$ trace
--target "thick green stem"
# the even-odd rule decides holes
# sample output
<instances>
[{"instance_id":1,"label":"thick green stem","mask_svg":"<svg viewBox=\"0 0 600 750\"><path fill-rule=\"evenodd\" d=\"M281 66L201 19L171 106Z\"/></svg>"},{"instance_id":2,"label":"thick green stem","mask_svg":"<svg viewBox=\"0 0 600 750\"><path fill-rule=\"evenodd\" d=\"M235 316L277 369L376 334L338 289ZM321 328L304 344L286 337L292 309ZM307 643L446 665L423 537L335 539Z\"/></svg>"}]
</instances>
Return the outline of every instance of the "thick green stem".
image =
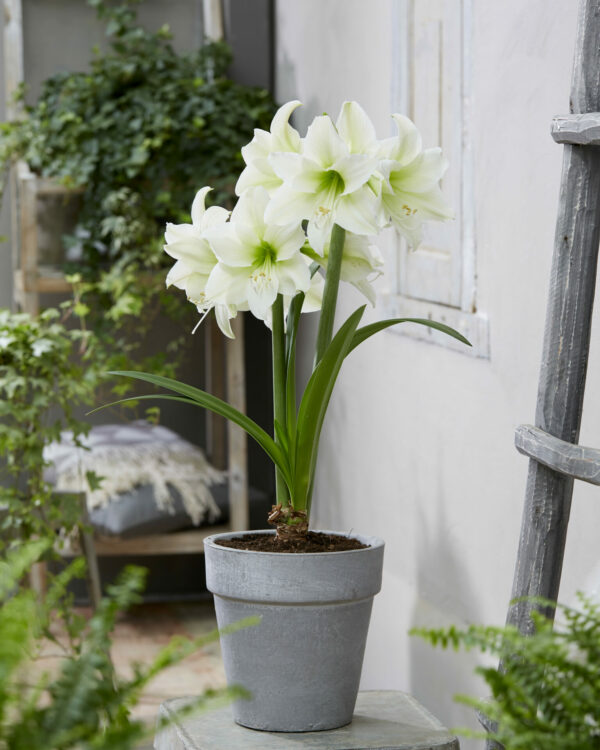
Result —
<instances>
[{"instance_id":1,"label":"thick green stem","mask_svg":"<svg viewBox=\"0 0 600 750\"><path fill-rule=\"evenodd\" d=\"M284 313L283 296L279 294L272 306L272 351L273 373L273 397L274 417L285 433L286 423L286 377ZM279 470L276 467L276 502L284 506L289 505L289 495L285 481ZM274 437L277 444L281 445L279 438L276 431Z\"/></svg>"},{"instance_id":2,"label":"thick green stem","mask_svg":"<svg viewBox=\"0 0 600 750\"><path fill-rule=\"evenodd\" d=\"M333 228L330 241L329 252L320 318L317 337L314 367L318 364L332 339L341 268L345 236L345 230L336 224Z\"/></svg>"}]
</instances>

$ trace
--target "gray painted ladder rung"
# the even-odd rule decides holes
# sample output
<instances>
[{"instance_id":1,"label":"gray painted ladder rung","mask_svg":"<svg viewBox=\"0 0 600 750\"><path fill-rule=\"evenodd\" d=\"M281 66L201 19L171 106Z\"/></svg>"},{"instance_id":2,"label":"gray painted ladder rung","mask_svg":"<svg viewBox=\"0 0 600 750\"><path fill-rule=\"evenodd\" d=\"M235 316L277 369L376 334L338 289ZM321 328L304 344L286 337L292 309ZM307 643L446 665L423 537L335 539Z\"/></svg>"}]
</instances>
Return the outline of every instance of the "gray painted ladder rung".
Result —
<instances>
[{"instance_id":1,"label":"gray painted ladder rung","mask_svg":"<svg viewBox=\"0 0 600 750\"><path fill-rule=\"evenodd\" d=\"M564 475L596 485L600 485L600 450L582 446L565 441L551 435L539 428L529 425L521 425L515 431L515 446L520 453L526 455L547 467Z\"/></svg>"},{"instance_id":2,"label":"gray painted ladder rung","mask_svg":"<svg viewBox=\"0 0 600 750\"><path fill-rule=\"evenodd\" d=\"M551 134L554 140L558 143L576 145L600 145L600 113L592 112L593 113L573 114L553 118L551 126Z\"/></svg>"}]
</instances>

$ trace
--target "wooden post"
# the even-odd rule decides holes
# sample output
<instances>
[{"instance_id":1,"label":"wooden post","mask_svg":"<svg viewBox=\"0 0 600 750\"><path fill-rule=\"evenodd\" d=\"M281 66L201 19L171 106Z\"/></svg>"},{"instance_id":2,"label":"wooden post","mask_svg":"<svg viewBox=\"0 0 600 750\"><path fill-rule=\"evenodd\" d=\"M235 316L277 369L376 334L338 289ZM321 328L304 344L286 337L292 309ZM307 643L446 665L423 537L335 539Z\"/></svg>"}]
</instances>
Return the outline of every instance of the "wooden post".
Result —
<instances>
[{"instance_id":1,"label":"wooden post","mask_svg":"<svg viewBox=\"0 0 600 750\"><path fill-rule=\"evenodd\" d=\"M24 74L22 24L22 13L21 0L4 0L4 72L6 107L6 116L8 120L12 120L19 116L22 110L22 105L14 101L14 94L24 79Z\"/></svg>"},{"instance_id":2,"label":"wooden post","mask_svg":"<svg viewBox=\"0 0 600 750\"><path fill-rule=\"evenodd\" d=\"M14 202L18 205L18 211L20 258L19 267L14 280L18 294L18 304L22 310L34 316L39 313L39 292L37 288L38 272L37 202L37 184L36 177L22 164L18 164L16 168L17 172L17 189ZM15 246L13 253L19 252Z\"/></svg>"},{"instance_id":3,"label":"wooden post","mask_svg":"<svg viewBox=\"0 0 600 750\"><path fill-rule=\"evenodd\" d=\"M4 51L4 61L5 109L7 120L11 121L17 118L22 112L22 104L15 102L14 95L24 78L24 67L21 0L4 0L3 6L4 14L4 29L3 33ZM18 204L18 167L12 167L9 174L10 196L11 254L13 278L13 309L21 305L21 297L23 293L18 287L17 274L19 259L18 249L20 242L20 220Z\"/></svg>"},{"instance_id":4,"label":"wooden post","mask_svg":"<svg viewBox=\"0 0 600 750\"><path fill-rule=\"evenodd\" d=\"M224 37L224 33L223 14L221 0L203 0L203 11L204 35L212 41L221 41Z\"/></svg>"},{"instance_id":5,"label":"wooden post","mask_svg":"<svg viewBox=\"0 0 600 750\"><path fill-rule=\"evenodd\" d=\"M243 530L248 528L249 520L248 493L246 433L232 422L228 422L228 474L230 517L230 525L233 530ZM244 322L243 313L238 313L237 317L232 321L232 328L236 339L228 340L226 353L227 389L227 397L230 404L241 412L245 413L246 407L245 384L244 343Z\"/></svg>"},{"instance_id":6,"label":"wooden post","mask_svg":"<svg viewBox=\"0 0 600 750\"><path fill-rule=\"evenodd\" d=\"M560 439L576 444L579 434L588 356L600 233L600 148L593 146L565 145L563 167L537 405L535 426ZM540 596L557 601L574 480L531 459L529 466L525 503L512 597ZM600 0L581 0L571 93L571 112L578 113L600 112ZM526 633L531 632L530 604L521 601L510 608L507 621ZM553 610L546 612L552 618Z\"/></svg>"},{"instance_id":7,"label":"wooden post","mask_svg":"<svg viewBox=\"0 0 600 750\"><path fill-rule=\"evenodd\" d=\"M225 337L219 329L212 313L207 319L204 332L205 340L205 368L206 378L205 389L213 395L221 399L226 399L226 391L225 374L226 370L225 359ZM223 469L227 466L227 447L226 420L206 409L206 433L209 459L216 468Z\"/></svg>"}]
</instances>

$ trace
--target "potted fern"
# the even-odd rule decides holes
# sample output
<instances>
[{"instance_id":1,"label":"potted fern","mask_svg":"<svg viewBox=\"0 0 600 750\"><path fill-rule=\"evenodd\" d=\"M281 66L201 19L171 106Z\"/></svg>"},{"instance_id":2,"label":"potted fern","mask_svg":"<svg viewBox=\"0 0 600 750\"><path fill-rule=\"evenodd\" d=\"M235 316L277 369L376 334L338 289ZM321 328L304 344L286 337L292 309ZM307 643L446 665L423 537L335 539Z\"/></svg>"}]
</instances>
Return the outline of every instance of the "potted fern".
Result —
<instances>
[{"instance_id":1,"label":"potted fern","mask_svg":"<svg viewBox=\"0 0 600 750\"><path fill-rule=\"evenodd\" d=\"M448 219L452 216L438 185L447 165L439 148L423 150L419 133L408 117L394 115L399 135L380 141L365 111L355 102L345 102L335 123L326 115L315 118L303 139L288 121L299 102L291 101L278 110L268 131L256 130L253 140L241 150L246 165L236 185L238 200L232 212L218 206L204 207L209 188L200 189L191 208L191 224L167 225L165 250L176 262L167 275L167 284L182 288L203 317L213 310L223 334L233 336L230 320L246 309L266 323L272 331L274 419L272 434L211 394L158 375L135 372L118 373L163 387L172 393L160 397L207 408L239 425L265 450L276 468L276 502L267 520L273 531L212 536L205 541L207 585L214 594L220 627L250 613L262 615L262 625L223 647L227 679L247 686L254 698L235 706L234 719L243 726L274 731L307 731L337 727L349 722L354 708L373 597L380 589L384 543L378 538L308 530L321 430L334 385L344 359L368 337L394 324L411 323L435 328L468 344L461 334L443 324L423 319L382 320L359 326L366 306L358 308L334 334L334 319L340 281L352 283L374 303L373 279L382 272L383 257L368 238L393 226L415 246L423 221ZM314 368L298 405L296 398L296 337L302 313L320 310Z\"/></svg>"}]
</instances>

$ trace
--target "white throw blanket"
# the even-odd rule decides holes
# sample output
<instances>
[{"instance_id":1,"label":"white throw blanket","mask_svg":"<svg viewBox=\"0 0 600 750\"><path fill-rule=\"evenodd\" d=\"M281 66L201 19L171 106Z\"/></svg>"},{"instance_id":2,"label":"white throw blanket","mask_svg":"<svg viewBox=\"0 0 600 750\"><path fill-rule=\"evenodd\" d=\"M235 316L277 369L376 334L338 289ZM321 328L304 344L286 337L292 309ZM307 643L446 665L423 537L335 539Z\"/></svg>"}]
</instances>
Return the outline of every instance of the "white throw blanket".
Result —
<instances>
[{"instance_id":1,"label":"white throw blanket","mask_svg":"<svg viewBox=\"0 0 600 750\"><path fill-rule=\"evenodd\" d=\"M141 485L152 485L158 508L170 511L173 501L168 485L172 486L180 495L186 510L196 525L206 518L212 521L220 515L209 486L223 481L225 473L212 467L201 450L165 427L152 425L142 419L125 425L111 424L92 428L88 436L81 438L82 448L74 444L71 432L61 432L61 442L49 445L44 452L44 459L52 464L47 473L47 480L54 484L57 491L86 493L89 511L107 505L121 494ZM99 488L91 489L86 478L86 472L93 472L102 478Z\"/></svg>"}]
</instances>

